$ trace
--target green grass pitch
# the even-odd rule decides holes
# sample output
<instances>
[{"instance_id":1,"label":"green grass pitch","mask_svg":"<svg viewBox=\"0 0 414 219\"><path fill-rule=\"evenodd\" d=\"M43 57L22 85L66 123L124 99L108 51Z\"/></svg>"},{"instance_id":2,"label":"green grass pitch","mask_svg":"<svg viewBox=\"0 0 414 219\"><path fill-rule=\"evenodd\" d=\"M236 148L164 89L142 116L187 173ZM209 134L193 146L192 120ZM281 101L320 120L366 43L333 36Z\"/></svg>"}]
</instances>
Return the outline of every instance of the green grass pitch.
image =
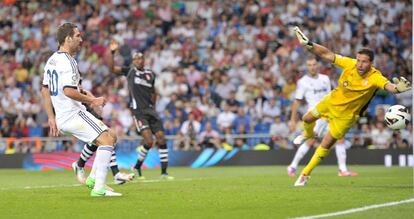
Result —
<instances>
[{"instance_id":1,"label":"green grass pitch","mask_svg":"<svg viewBox=\"0 0 414 219\"><path fill-rule=\"evenodd\" d=\"M359 177L337 177L337 166L320 166L316 168L307 187L295 188L293 184L296 178L287 177L285 166L256 166L254 167L217 167L196 169L186 168L170 168L170 174L177 178L173 181L159 181L159 169L144 170L146 181L135 181L121 186L111 185L112 175L108 176L108 183L117 191L123 193L123 197L90 198L88 188L78 184L70 170L59 171L0 170L0 218L190 218L289 218L324 214L371 205L403 200L414 197L412 168L387 168L380 166L351 166L352 170L360 173ZM335 218L414 218L414 202L399 205L343 215Z\"/></svg>"}]
</instances>

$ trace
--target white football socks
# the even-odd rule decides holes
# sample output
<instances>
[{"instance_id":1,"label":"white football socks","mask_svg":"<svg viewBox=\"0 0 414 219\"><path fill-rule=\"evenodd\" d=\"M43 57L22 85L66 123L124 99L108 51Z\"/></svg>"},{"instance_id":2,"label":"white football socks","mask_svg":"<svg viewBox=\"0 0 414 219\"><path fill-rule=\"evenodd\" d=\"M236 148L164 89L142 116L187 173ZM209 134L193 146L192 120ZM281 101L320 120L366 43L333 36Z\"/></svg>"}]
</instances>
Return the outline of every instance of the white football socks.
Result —
<instances>
[{"instance_id":1,"label":"white football socks","mask_svg":"<svg viewBox=\"0 0 414 219\"><path fill-rule=\"evenodd\" d=\"M292 162L290 166L294 168L297 168L298 165L301 160L308 151L309 151L310 147L306 142L301 145L300 146L295 154L295 155Z\"/></svg>"},{"instance_id":2,"label":"white football socks","mask_svg":"<svg viewBox=\"0 0 414 219\"><path fill-rule=\"evenodd\" d=\"M349 171L347 170L346 161L346 155L347 157L346 150L346 144L341 144L337 143L335 147L336 154L337 158L338 166L340 171Z\"/></svg>"},{"instance_id":3,"label":"white football socks","mask_svg":"<svg viewBox=\"0 0 414 219\"><path fill-rule=\"evenodd\" d=\"M112 153L114 149L112 146L106 145L104 146L99 146L96 152L96 155L94 161L92 170L91 175L91 177L95 179L95 183L94 190L99 190L103 188L104 188L105 183L109 165L111 158ZM94 175L92 175L93 172Z\"/></svg>"}]
</instances>

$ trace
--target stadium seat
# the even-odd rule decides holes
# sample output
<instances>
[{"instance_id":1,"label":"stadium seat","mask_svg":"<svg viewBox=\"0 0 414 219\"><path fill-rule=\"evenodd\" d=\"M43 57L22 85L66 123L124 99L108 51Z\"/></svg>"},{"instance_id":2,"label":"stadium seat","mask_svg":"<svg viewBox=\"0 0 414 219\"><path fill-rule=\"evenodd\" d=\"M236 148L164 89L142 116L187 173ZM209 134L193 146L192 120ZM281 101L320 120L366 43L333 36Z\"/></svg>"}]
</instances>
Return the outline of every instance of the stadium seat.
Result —
<instances>
[{"instance_id":1,"label":"stadium seat","mask_svg":"<svg viewBox=\"0 0 414 219\"><path fill-rule=\"evenodd\" d=\"M383 104L392 105L393 105L397 104L397 100L395 95L389 94L384 97L384 101Z\"/></svg>"},{"instance_id":2,"label":"stadium seat","mask_svg":"<svg viewBox=\"0 0 414 219\"><path fill-rule=\"evenodd\" d=\"M268 123L260 123L256 124L256 125L254 129L255 133L262 134L270 133L269 132L270 128L270 124Z\"/></svg>"},{"instance_id":3,"label":"stadium seat","mask_svg":"<svg viewBox=\"0 0 414 219\"><path fill-rule=\"evenodd\" d=\"M210 119L211 125L212 123L212 127L214 130L218 130L217 117L213 117Z\"/></svg>"},{"instance_id":4,"label":"stadium seat","mask_svg":"<svg viewBox=\"0 0 414 219\"><path fill-rule=\"evenodd\" d=\"M39 126L37 127L30 127L29 130L29 137L42 137L43 133L43 128Z\"/></svg>"}]
</instances>

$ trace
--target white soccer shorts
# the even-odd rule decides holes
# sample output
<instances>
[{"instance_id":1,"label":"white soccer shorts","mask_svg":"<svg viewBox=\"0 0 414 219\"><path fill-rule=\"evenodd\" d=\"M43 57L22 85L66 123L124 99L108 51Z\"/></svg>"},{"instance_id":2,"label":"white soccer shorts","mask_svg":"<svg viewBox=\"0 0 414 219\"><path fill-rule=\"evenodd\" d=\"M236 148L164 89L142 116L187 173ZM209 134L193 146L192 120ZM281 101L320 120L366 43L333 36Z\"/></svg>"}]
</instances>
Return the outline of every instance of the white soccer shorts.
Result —
<instances>
[{"instance_id":1,"label":"white soccer shorts","mask_svg":"<svg viewBox=\"0 0 414 219\"><path fill-rule=\"evenodd\" d=\"M329 125L328 121L324 119L318 119L315 124L314 129L315 137L319 138L323 138L325 134L326 134L329 129L328 125Z\"/></svg>"},{"instance_id":2,"label":"white soccer shorts","mask_svg":"<svg viewBox=\"0 0 414 219\"><path fill-rule=\"evenodd\" d=\"M73 115L71 119L68 120L62 124L58 124L59 130L64 133L68 133L74 136L80 140L87 143L92 143L105 131L109 129L102 121L98 119L90 113L86 111L80 111Z\"/></svg>"}]
</instances>

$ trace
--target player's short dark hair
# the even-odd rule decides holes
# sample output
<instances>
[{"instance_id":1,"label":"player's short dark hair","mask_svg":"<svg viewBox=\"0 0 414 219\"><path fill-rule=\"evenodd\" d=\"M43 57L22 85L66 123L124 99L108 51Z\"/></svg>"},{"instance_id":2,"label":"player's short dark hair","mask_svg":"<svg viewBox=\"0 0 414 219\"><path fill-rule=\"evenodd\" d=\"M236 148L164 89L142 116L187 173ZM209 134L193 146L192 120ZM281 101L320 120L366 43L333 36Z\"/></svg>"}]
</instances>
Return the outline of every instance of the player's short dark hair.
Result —
<instances>
[{"instance_id":1,"label":"player's short dark hair","mask_svg":"<svg viewBox=\"0 0 414 219\"><path fill-rule=\"evenodd\" d=\"M361 48L357 53L358 54L363 54L368 56L371 62L374 61L374 53L372 49L365 47Z\"/></svg>"},{"instance_id":2,"label":"player's short dark hair","mask_svg":"<svg viewBox=\"0 0 414 219\"><path fill-rule=\"evenodd\" d=\"M132 57L134 58L132 59L144 57L144 54L140 52L133 52Z\"/></svg>"},{"instance_id":3,"label":"player's short dark hair","mask_svg":"<svg viewBox=\"0 0 414 219\"><path fill-rule=\"evenodd\" d=\"M59 46L63 45L67 36L72 37L73 37L74 33L74 29L78 27L73 23L65 23L61 25L60 25L57 32L57 39Z\"/></svg>"},{"instance_id":4,"label":"player's short dark hair","mask_svg":"<svg viewBox=\"0 0 414 219\"><path fill-rule=\"evenodd\" d=\"M313 55L309 55L308 57L307 55L306 61L315 60L318 62L319 61L317 57L318 56Z\"/></svg>"}]
</instances>

